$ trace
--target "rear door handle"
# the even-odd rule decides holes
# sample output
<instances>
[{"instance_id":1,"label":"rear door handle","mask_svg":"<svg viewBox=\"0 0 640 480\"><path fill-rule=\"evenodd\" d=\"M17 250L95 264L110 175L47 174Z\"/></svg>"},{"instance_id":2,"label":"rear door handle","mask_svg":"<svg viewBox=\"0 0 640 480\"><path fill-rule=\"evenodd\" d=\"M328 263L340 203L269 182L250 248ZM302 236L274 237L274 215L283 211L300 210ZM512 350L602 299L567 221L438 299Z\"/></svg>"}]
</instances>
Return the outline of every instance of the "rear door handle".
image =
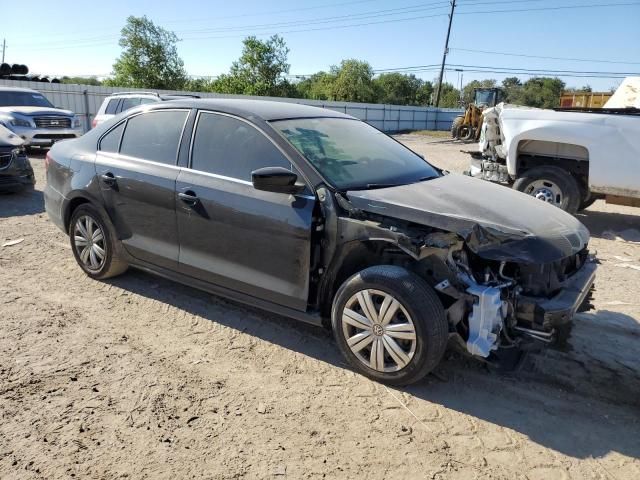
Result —
<instances>
[{"instance_id":1,"label":"rear door handle","mask_svg":"<svg viewBox=\"0 0 640 480\"><path fill-rule=\"evenodd\" d=\"M112 172L107 172L103 174L100 177L103 182L104 183L109 186L112 186L116 184L116 179Z\"/></svg>"},{"instance_id":2,"label":"rear door handle","mask_svg":"<svg viewBox=\"0 0 640 480\"><path fill-rule=\"evenodd\" d=\"M199 201L198 197L196 196L194 192L190 191L186 191L188 192L182 192L178 193L178 197L185 203L191 206L192 206L196 205Z\"/></svg>"}]
</instances>

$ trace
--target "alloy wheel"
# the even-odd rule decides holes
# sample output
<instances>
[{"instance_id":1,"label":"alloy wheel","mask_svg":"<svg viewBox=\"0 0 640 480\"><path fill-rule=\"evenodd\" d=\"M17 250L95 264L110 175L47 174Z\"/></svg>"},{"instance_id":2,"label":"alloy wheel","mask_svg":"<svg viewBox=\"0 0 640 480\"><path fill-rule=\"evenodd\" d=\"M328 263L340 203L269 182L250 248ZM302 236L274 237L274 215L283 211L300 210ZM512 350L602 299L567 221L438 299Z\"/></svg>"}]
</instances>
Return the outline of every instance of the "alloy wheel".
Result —
<instances>
[{"instance_id":1,"label":"alloy wheel","mask_svg":"<svg viewBox=\"0 0 640 480\"><path fill-rule=\"evenodd\" d=\"M555 183L548 180L540 179L542 180L536 180L529 184L525 190L526 193L538 199L559 207L561 206L564 198L562 190Z\"/></svg>"},{"instance_id":2,"label":"alloy wheel","mask_svg":"<svg viewBox=\"0 0 640 480\"><path fill-rule=\"evenodd\" d=\"M364 364L370 368L379 372L393 372L398 371L408 365L414 356L417 344L416 332L414 323L404 306L393 296L385 292L373 289L365 289L354 294L346 303L342 313L342 327L345 340L352 353Z\"/></svg>"},{"instance_id":3,"label":"alloy wheel","mask_svg":"<svg viewBox=\"0 0 640 480\"><path fill-rule=\"evenodd\" d=\"M98 271L104 264L106 256L105 238L104 233L99 225L94 219L87 215L82 215L76 222L74 228L74 244L78 257L85 267L92 271Z\"/></svg>"}]
</instances>

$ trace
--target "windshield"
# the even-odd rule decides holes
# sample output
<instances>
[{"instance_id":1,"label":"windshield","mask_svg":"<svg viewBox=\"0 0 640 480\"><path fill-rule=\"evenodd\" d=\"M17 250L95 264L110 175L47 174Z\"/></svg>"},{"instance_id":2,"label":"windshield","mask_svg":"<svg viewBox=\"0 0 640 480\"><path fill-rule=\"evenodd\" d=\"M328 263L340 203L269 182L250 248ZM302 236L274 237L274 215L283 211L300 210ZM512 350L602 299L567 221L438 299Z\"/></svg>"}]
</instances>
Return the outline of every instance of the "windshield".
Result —
<instances>
[{"instance_id":1,"label":"windshield","mask_svg":"<svg viewBox=\"0 0 640 480\"><path fill-rule=\"evenodd\" d=\"M475 105L482 105L491 106L495 104L494 97L495 91L491 90L478 90L476 92Z\"/></svg>"},{"instance_id":2,"label":"windshield","mask_svg":"<svg viewBox=\"0 0 640 480\"><path fill-rule=\"evenodd\" d=\"M53 108L53 105L41 94L37 92L6 91L0 91L0 107L28 106Z\"/></svg>"},{"instance_id":3,"label":"windshield","mask_svg":"<svg viewBox=\"0 0 640 480\"><path fill-rule=\"evenodd\" d=\"M332 185L341 190L377 188L413 183L439 176L438 171L419 156L381 132L361 121L339 118L302 118L297 119L274 121L272 123L296 149L310 161L316 168Z\"/></svg>"}]
</instances>

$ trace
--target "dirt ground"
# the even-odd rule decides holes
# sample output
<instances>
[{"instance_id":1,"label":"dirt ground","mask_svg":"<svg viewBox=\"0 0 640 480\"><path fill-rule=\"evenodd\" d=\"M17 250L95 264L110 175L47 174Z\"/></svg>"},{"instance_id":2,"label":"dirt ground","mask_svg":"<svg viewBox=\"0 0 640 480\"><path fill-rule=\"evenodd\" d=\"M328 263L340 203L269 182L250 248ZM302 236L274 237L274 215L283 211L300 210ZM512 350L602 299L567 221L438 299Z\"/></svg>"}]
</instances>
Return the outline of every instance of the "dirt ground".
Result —
<instances>
[{"instance_id":1,"label":"dirt ground","mask_svg":"<svg viewBox=\"0 0 640 480\"><path fill-rule=\"evenodd\" d=\"M529 355L518 371L504 375L490 371L478 362L451 351L433 375L414 387L391 389L354 374L343 363L329 333L236 304L135 270L105 283L87 279L76 265L66 237L49 222L43 210L43 159L33 158L38 181L35 193L0 196L0 243L23 239L20 243L0 248L0 479L183 479L279 478L454 479L640 479L640 210L598 203L579 216L593 234L591 246L601 260L593 311L578 316L569 351L550 350ZM406 135L398 137L440 167L462 172L468 160L459 150L471 147L428 136Z\"/></svg>"}]
</instances>

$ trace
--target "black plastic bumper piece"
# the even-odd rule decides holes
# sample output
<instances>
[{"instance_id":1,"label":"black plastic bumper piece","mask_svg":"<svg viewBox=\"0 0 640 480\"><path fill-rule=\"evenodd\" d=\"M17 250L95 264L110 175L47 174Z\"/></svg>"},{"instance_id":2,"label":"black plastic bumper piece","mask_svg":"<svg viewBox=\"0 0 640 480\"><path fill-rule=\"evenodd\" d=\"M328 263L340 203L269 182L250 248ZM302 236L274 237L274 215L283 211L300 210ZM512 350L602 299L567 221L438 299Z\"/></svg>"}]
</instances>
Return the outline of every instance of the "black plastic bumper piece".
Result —
<instances>
[{"instance_id":1,"label":"black plastic bumper piece","mask_svg":"<svg viewBox=\"0 0 640 480\"><path fill-rule=\"evenodd\" d=\"M587 261L563 286L562 290L555 296L551 298L546 298L523 296L518 297L516 311L516 317L518 321L529 322L532 328L545 331L549 331L569 322L588 296L595 280L597 265L592 261Z\"/></svg>"}]
</instances>

